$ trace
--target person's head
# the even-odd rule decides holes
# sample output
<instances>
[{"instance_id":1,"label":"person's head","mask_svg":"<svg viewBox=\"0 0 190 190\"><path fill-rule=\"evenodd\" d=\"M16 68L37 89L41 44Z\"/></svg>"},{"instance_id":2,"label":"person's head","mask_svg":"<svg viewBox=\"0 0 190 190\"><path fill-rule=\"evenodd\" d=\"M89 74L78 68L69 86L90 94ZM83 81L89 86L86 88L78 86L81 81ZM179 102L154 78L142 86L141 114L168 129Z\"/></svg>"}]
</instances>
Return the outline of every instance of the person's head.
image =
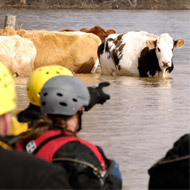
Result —
<instances>
[{"instance_id":1,"label":"person's head","mask_svg":"<svg viewBox=\"0 0 190 190\"><path fill-rule=\"evenodd\" d=\"M27 135L22 137L21 142L24 143L37 138L47 130L57 128L63 130L61 131L69 130L75 133L81 129L81 121L82 123L81 117L85 106L89 104L90 99L90 95L88 90L85 84L80 80L76 77L72 76L57 76L48 80L44 85L40 93L40 98L41 112L45 116L44 120L38 122L34 125L32 130Z\"/></svg>"},{"instance_id":2,"label":"person's head","mask_svg":"<svg viewBox=\"0 0 190 190\"><path fill-rule=\"evenodd\" d=\"M86 86L81 80L76 77L70 76L57 76L47 81L43 87L40 94L40 101L42 114L45 114L51 120L61 127L68 129L74 132L79 131L81 128L81 117L84 110L84 106L88 106L90 99L90 95L88 90Z\"/></svg>"},{"instance_id":3,"label":"person's head","mask_svg":"<svg viewBox=\"0 0 190 190\"><path fill-rule=\"evenodd\" d=\"M44 84L50 79L56 76L63 75L73 76L72 72L66 68L62 66L56 65L50 65L46 66L43 66L38 68L33 71L29 77L27 84L27 92L30 103L36 106L40 106L40 92Z\"/></svg>"},{"instance_id":4,"label":"person's head","mask_svg":"<svg viewBox=\"0 0 190 190\"><path fill-rule=\"evenodd\" d=\"M14 110L16 107L16 93L15 89L14 82L12 75L6 66L1 62L0 63L0 135L3 136L7 135L9 132L11 123L10 122L10 112Z\"/></svg>"}]
</instances>

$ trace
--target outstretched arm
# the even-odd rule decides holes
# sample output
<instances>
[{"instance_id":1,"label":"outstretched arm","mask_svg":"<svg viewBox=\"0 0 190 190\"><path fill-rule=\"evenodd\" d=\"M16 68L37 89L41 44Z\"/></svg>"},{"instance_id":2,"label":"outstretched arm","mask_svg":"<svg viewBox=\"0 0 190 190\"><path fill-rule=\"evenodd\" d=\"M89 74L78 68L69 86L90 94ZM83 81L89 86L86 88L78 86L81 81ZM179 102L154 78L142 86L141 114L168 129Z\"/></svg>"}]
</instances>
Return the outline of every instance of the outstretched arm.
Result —
<instances>
[{"instance_id":1,"label":"outstretched arm","mask_svg":"<svg viewBox=\"0 0 190 190\"><path fill-rule=\"evenodd\" d=\"M90 95L90 101L88 106L85 106L85 111L87 111L91 109L95 104L103 104L108 100L110 99L110 95L103 92L103 87L106 87L110 85L110 83L106 82L102 82L97 85L99 86L89 87L88 88Z\"/></svg>"}]
</instances>

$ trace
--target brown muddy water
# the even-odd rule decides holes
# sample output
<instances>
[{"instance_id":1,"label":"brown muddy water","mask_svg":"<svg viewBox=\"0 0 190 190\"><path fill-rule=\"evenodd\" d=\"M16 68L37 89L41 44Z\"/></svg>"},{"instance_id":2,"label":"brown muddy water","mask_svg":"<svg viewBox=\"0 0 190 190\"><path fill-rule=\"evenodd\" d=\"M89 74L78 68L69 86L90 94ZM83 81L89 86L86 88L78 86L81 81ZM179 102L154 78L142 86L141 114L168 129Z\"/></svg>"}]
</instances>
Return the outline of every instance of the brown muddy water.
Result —
<instances>
[{"instance_id":1,"label":"brown muddy water","mask_svg":"<svg viewBox=\"0 0 190 190\"><path fill-rule=\"evenodd\" d=\"M78 135L89 141L102 147L108 157L114 159L119 163L122 174L123 182L123 189L127 190L142 189L147 189L149 177L147 170L159 159L165 155L167 150L171 148L176 140L184 134L190 132L190 47L189 43L190 25L190 11L138 11L116 10L42 10L30 9L10 10L0 9L0 28L3 28L4 18L5 14L15 14L17 17L17 27L30 30L35 29L58 30L69 28L71 29L90 28L95 25L99 25L106 29L112 28L119 33L135 30L144 30L152 33L159 34L167 32L176 39L183 38L186 42L185 46L180 49L174 50L174 69L169 79L159 79L131 77L125 77L102 76L99 74L80 74L76 75L89 86L91 86L103 81L108 81L111 85L103 90L111 95L111 99L103 105L97 105L91 110L85 113L83 120L83 130ZM15 78L18 97L18 109L23 109L28 105L28 101L26 93L26 86L27 78Z\"/></svg>"}]
</instances>

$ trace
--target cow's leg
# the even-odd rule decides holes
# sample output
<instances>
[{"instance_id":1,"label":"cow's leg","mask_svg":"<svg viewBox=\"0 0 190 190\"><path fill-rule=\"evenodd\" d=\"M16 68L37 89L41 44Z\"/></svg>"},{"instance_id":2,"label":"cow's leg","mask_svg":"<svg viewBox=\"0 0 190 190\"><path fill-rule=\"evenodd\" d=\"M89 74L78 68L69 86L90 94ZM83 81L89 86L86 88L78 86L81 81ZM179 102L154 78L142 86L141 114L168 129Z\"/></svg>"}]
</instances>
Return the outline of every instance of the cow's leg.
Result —
<instances>
[{"instance_id":1,"label":"cow's leg","mask_svg":"<svg viewBox=\"0 0 190 190\"><path fill-rule=\"evenodd\" d=\"M93 68L91 71L92 74L93 72L93 75L96 71L99 65L99 59L97 58Z\"/></svg>"}]
</instances>

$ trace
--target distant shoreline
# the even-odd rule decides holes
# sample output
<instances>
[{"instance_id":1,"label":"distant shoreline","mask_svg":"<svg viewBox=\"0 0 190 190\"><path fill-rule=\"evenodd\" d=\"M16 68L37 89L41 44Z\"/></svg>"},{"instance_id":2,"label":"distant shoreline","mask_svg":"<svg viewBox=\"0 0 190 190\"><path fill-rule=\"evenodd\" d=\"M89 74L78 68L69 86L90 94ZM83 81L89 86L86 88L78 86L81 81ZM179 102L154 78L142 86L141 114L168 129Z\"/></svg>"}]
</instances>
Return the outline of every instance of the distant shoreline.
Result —
<instances>
[{"instance_id":1,"label":"distant shoreline","mask_svg":"<svg viewBox=\"0 0 190 190\"><path fill-rule=\"evenodd\" d=\"M125 6L117 2L116 3L98 4L86 4L86 3L70 5L66 4L52 4L54 5L47 4L43 4L39 2L40 3L21 4L20 3L14 4L10 4L0 3L0 8L3 8L8 9L6 8L13 9L79 9L83 10L87 9L98 10L109 10L113 9L126 10L190 10L190 1L189 3L181 4L168 4L170 5L156 3L148 4L138 4L135 6Z\"/></svg>"}]
</instances>

